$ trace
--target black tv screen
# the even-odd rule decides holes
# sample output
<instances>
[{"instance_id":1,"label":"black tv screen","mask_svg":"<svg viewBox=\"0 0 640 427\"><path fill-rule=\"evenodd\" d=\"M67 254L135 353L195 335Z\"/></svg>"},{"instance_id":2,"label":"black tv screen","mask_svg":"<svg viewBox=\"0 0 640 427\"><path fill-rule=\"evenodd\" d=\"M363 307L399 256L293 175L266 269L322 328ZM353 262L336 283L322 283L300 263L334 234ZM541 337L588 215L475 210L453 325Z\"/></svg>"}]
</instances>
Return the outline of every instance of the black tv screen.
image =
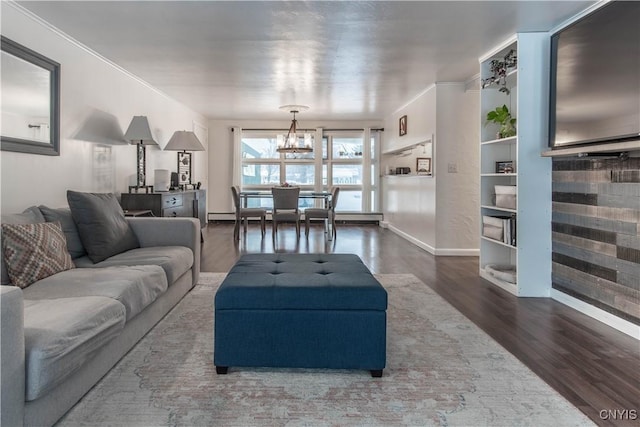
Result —
<instances>
[{"instance_id":1,"label":"black tv screen","mask_svg":"<svg viewBox=\"0 0 640 427\"><path fill-rule=\"evenodd\" d=\"M551 39L550 124L550 145L554 148L586 144L640 140L640 1L616 1L607 4L553 35Z\"/></svg>"}]
</instances>

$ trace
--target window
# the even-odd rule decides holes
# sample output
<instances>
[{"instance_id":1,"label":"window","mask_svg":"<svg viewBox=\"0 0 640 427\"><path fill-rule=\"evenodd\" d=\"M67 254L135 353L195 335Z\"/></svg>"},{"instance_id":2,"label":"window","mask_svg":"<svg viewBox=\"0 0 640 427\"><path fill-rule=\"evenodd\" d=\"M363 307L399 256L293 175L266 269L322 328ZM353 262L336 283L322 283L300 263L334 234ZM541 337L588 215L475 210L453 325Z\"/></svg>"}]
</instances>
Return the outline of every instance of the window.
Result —
<instances>
[{"instance_id":1,"label":"window","mask_svg":"<svg viewBox=\"0 0 640 427\"><path fill-rule=\"evenodd\" d=\"M315 175L314 177L315 165L313 164L289 164L285 163L285 181L292 185L305 186L309 186L313 187L315 184Z\"/></svg>"},{"instance_id":2,"label":"window","mask_svg":"<svg viewBox=\"0 0 640 427\"><path fill-rule=\"evenodd\" d=\"M379 192L377 187L378 161L379 131L371 131L370 141L365 141L365 133L361 130L352 131L324 131L321 144L317 143L313 153L283 154L277 152L277 131L242 131L240 154L241 187L245 190L265 191L284 182L300 186L303 191L326 191L333 185L341 186L341 191L337 211L344 212L372 212L378 209L379 203L377 199ZM253 199L252 205L270 208L271 199ZM302 202L314 204L310 199ZM320 151L320 145L322 156L317 155Z\"/></svg>"}]
</instances>

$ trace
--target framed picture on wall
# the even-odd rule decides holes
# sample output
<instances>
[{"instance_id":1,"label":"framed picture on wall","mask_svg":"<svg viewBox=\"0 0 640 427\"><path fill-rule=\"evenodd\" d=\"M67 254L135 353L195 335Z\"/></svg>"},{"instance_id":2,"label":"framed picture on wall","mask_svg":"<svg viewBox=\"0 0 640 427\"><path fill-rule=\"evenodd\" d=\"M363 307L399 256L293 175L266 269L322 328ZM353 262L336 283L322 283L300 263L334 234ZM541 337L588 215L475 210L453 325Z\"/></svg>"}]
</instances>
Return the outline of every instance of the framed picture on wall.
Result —
<instances>
[{"instance_id":1,"label":"framed picture on wall","mask_svg":"<svg viewBox=\"0 0 640 427\"><path fill-rule=\"evenodd\" d=\"M191 167L192 157L191 153L183 152L178 152L178 184L181 185L191 184Z\"/></svg>"},{"instance_id":2,"label":"framed picture on wall","mask_svg":"<svg viewBox=\"0 0 640 427\"><path fill-rule=\"evenodd\" d=\"M417 163L416 170L418 175L431 175L431 158L417 158Z\"/></svg>"},{"instance_id":3,"label":"framed picture on wall","mask_svg":"<svg viewBox=\"0 0 640 427\"><path fill-rule=\"evenodd\" d=\"M403 115L405 116L400 117L399 122L399 136L403 136L406 135L407 131L407 115Z\"/></svg>"}]
</instances>

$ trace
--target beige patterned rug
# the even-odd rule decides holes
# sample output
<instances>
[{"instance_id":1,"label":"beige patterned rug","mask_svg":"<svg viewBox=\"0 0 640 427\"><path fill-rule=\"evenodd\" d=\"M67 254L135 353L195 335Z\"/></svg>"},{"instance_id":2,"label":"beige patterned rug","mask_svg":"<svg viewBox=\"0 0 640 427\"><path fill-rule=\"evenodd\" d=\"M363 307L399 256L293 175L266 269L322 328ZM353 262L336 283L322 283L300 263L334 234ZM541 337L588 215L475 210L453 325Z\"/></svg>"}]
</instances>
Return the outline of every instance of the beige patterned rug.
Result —
<instances>
[{"instance_id":1,"label":"beige patterned rug","mask_svg":"<svg viewBox=\"0 0 640 427\"><path fill-rule=\"evenodd\" d=\"M387 367L382 378L374 379L365 371L246 368L231 369L228 375L217 376L212 361L213 296L225 273L203 273L199 284L61 420L60 425L121 426L537 426L576 426L593 425L590 420L503 348L414 276L409 274L384 274L376 276L389 293Z\"/></svg>"}]
</instances>

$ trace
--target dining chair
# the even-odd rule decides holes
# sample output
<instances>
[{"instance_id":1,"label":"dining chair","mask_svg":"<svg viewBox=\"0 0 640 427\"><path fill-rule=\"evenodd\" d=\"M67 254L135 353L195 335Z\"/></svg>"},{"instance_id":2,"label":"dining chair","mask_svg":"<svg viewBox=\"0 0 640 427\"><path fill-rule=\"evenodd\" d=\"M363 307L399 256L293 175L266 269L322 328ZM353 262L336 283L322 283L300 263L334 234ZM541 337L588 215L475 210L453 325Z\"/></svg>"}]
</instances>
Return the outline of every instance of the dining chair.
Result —
<instances>
[{"instance_id":1,"label":"dining chair","mask_svg":"<svg viewBox=\"0 0 640 427\"><path fill-rule=\"evenodd\" d=\"M310 220L313 219L323 219L331 223L331 231L334 239L337 235L335 217L335 208L337 204L340 188L341 187L335 186L330 189L331 197L326 208L309 208L304 211L305 219L305 234L307 238L309 234Z\"/></svg>"},{"instance_id":2,"label":"dining chair","mask_svg":"<svg viewBox=\"0 0 640 427\"><path fill-rule=\"evenodd\" d=\"M265 208L246 208L241 206L240 191L239 186L232 186L231 188L235 209L235 217L234 238L239 241L240 233L240 224L244 218L244 231L246 236L247 230L247 226L249 218L260 218L262 236L264 236L266 229L265 225L267 212Z\"/></svg>"},{"instance_id":3,"label":"dining chair","mask_svg":"<svg viewBox=\"0 0 640 427\"><path fill-rule=\"evenodd\" d=\"M300 238L300 220L299 199L300 187L272 187L273 204L272 221L272 229L273 237L276 238L279 223L286 222L294 222L296 225L296 229L297 237Z\"/></svg>"}]
</instances>

